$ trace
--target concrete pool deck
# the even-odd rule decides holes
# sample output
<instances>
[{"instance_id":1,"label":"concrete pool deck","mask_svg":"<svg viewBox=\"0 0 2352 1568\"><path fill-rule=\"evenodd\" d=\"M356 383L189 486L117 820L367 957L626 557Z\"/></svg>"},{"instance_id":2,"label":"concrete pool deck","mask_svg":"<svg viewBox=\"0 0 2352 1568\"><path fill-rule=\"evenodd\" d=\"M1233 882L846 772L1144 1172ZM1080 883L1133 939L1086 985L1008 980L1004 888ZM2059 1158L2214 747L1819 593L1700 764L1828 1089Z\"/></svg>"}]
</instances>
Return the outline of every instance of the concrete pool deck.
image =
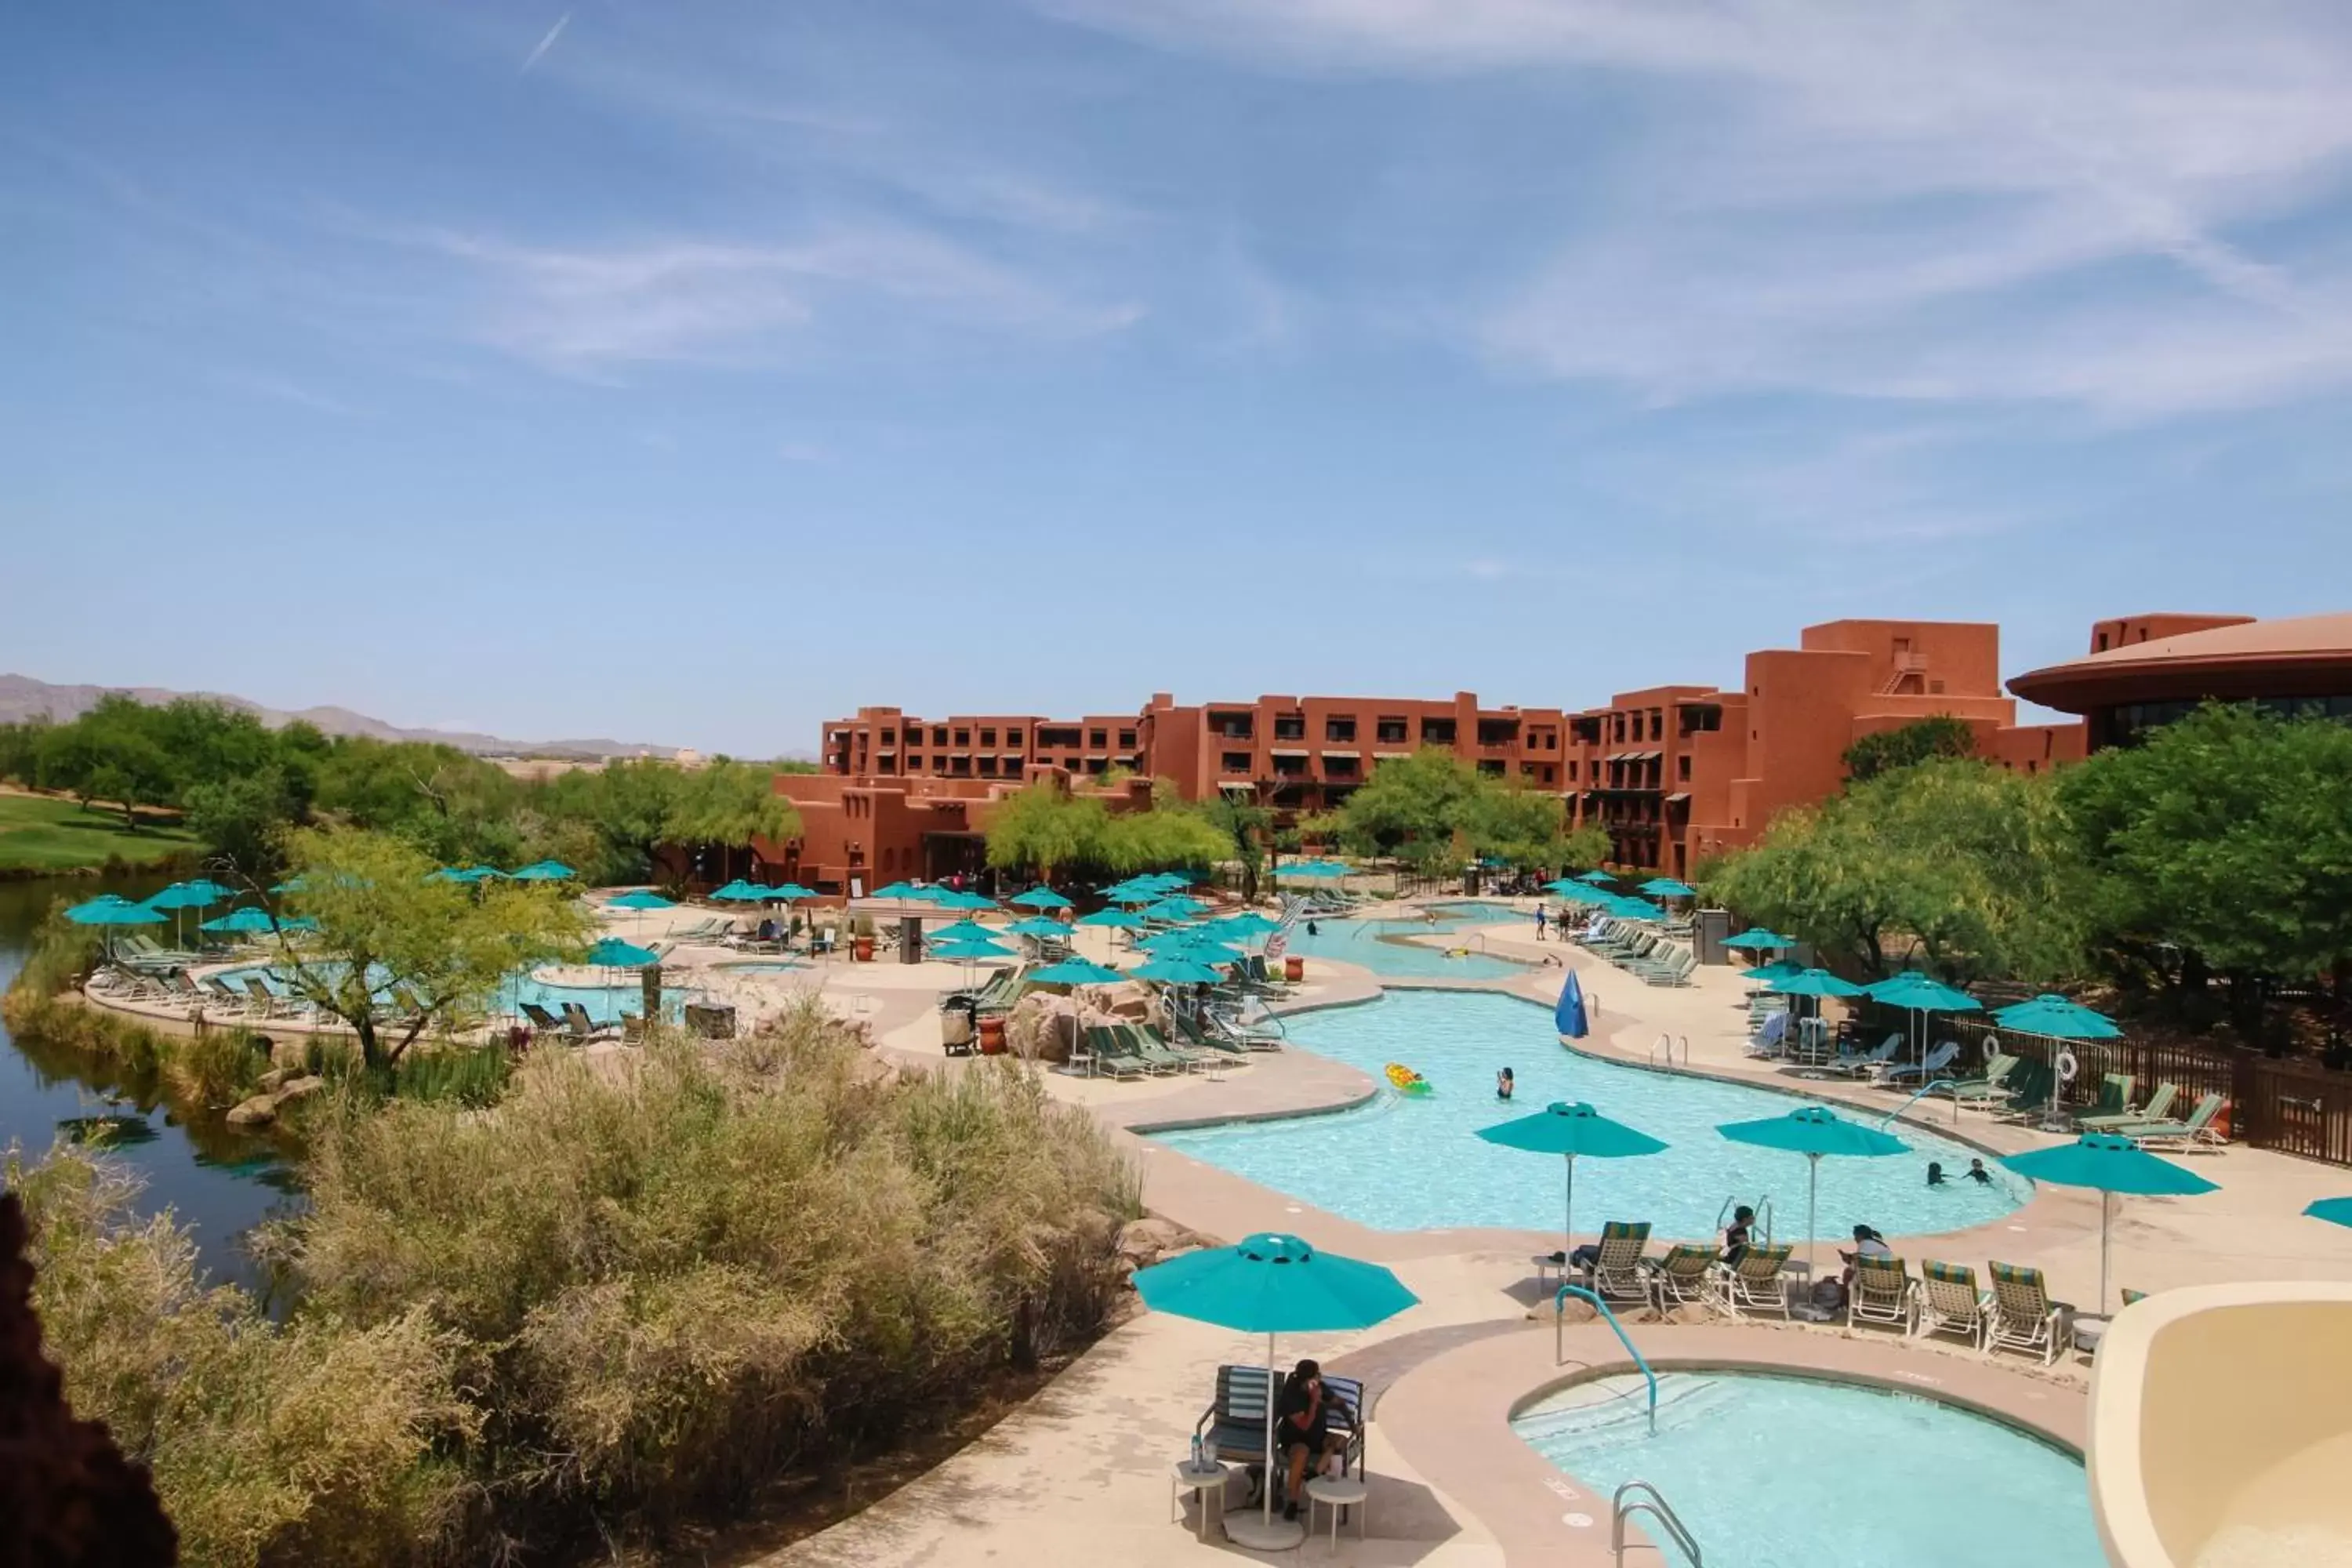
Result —
<instances>
[{"instance_id":1,"label":"concrete pool deck","mask_svg":"<svg viewBox=\"0 0 2352 1568\"><path fill-rule=\"evenodd\" d=\"M1369 1384L1373 1408L1367 1540L1343 1531L1333 1561L1361 1564L1607 1564L1609 1504L1517 1439L1507 1418L1540 1391L1576 1371L1629 1365L1605 1324L1569 1321L1556 1365L1552 1313L1538 1308L1528 1258L1559 1244L1551 1233L1475 1229L1379 1232L1151 1142L1140 1131L1171 1124L1318 1113L1357 1103L1378 1088L1365 1072L1300 1050L1263 1056L1217 1081L1188 1077L1124 1083L1047 1074L1051 1092L1086 1109L1138 1154L1150 1211L1219 1238L1272 1228L1394 1268L1422 1303L1374 1331L1283 1339L1281 1359L1312 1355ZM1108 1336L1043 1394L941 1465L854 1518L761 1560L776 1568L857 1563L950 1568L1013 1562L1116 1561L1130 1568L1261 1555L1197 1534L1196 1502L1170 1521L1170 1467L1183 1456L1220 1363L1263 1356L1262 1342L1148 1312ZM1651 987L1572 946L1533 941L1531 925L1460 929L1429 940L1549 965L1496 981L1381 980L1357 966L1315 958L1288 1010L1376 1002L1382 987L1504 991L1549 1008L1569 967L1597 1007L1595 1033L1576 1048L1632 1066L1649 1066L1659 1035L1675 1037L1675 1068L1809 1097L1884 1118L1900 1099L1857 1084L1808 1080L1746 1057L1745 985L1733 969L1701 970L1688 988ZM2300 1217L2305 1202L2352 1189L2352 1173L2238 1146L2189 1163L2221 1190L2192 1200L2122 1200L2113 1235L2115 1283L2144 1290L2249 1277L2352 1279L2352 1233ZM1905 1340L1887 1329L1715 1322L1632 1322L1633 1342L1658 1365L1736 1364L1851 1377L1969 1404L2079 1447L2086 1415L2087 1361L2069 1356L2045 1371L2033 1358ZM2026 1205L1995 1223L1938 1237L1890 1238L1906 1258L2027 1263L2045 1269L2054 1296L2087 1304L2097 1288L2099 1205L2097 1195L2042 1186ZM893 989L880 1040L893 1060L938 1067L937 1026ZM1969 1113L1953 1127L1948 1102L1917 1119L1997 1155L2042 1146L2055 1138ZM1327 1531L1289 1556L1322 1558L1329 1544Z\"/></svg>"}]
</instances>

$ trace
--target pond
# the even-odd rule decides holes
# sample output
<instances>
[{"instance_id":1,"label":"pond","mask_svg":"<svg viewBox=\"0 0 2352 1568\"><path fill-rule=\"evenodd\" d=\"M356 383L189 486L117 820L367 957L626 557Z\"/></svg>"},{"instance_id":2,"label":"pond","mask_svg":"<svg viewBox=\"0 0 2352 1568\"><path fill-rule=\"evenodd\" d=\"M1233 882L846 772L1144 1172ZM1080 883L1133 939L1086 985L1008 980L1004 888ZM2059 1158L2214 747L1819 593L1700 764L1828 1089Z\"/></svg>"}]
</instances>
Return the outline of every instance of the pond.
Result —
<instances>
[{"instance_id":1,"label":"pond","mask_svg":"<svg viewBox=\"0 0 2352 1568\"><path fill-rule=\"evenodd\" d=\"M211 1116L185 1120L164 1099L161 1084L37 1040L16 1040L0 1022L0 1150L16 1144L35 1159L60 1137L103 1136L113 1154L136 1170L146 1184L139 1203L142 1215L171 1209L194 1233L204 1266L215 1276L257 1287L258 1273L239 1246L240 1237L288 1196L291 1173L268 1142L238 1135ZM107 891L136 899L153 893L164 879L85 879L0 881L0 991L12 982L30 951L37 927L56 902L83 900Z\"/></svg>"}]
</instances>

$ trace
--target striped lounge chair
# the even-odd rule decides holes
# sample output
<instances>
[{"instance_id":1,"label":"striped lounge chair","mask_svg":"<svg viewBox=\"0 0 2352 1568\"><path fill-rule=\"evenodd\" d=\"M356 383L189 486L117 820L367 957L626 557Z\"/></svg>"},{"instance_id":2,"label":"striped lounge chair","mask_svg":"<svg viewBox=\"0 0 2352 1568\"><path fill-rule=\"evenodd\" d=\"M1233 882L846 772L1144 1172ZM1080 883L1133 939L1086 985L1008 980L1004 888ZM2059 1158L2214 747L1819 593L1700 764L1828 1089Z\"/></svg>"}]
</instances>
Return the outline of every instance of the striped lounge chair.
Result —
<instances>
[{"instance_id":1,"label":"striped lounge chair","mask_svg":"<svg viewBox=\"0 0 2352 1568\"><path fill-rule=\"evenodd\" d=\"M2052 1363L2059 1352L2072 1342L2072 1306L2051 1300L2040 1269L1994 1261L1989 1265L1993 1283L1984 1343L1986 1350L2007 1348L2041 1352L2045 1366Z\"/></svg>"},{"instance_id":2,"label":"striped lounge chair","mask_svg":"<svg viewBox=\"0 0 2352 1568\"><path fill-rule=\"evenodd\" d=\"M1768 1247L1748 1247L1738 1264L1717 1264L1713 1276L1714 1301L1729 1316L1737 1317L1749 1311L1788 1316L1786 1267L1793 1250L1792 1244L1781 1243Z\"/></svg>"},{"instance_id":3,"label":"striped lounge chair","mask_svg":"<svg viewBox=\"0 0 2352 1568\"><path fill-rule=\"evenodd\" d=\"M1981 1349L1992 1297L1979 1288L1972 1267L1935 1260L1924 1261L1918 1286L1916 1331L1923 1337L1936 1333L1956 1333Z\"/></svg>"},{"instance_id":4,"label":"striped lounge chair","mask_svg":"<svg viewBox=\"0 0 2352 1568\"><path fill-rule=\"evenodd\" d=\"M1889 1323L1901 1328L1906 1335L1911 1331L1915 1307L1915 1286L1903 1258L1864 1257L1856 1259L1853 1280L1847 1300L1848 1327L1865 1321Z\"/></svg>"},{"instance_id":5,"label":"striped lounge chair","mask_svg":"<svg viewBox=\"0 0 2352 1568\"><path fill-rule=\"evenodd\" d=\"M1673 1307L1702 1303L1707 1299L1709 1277L1720 1256L1711 1244L1676 1244L1661 1258L1647 1260L1648 1276L1654 1305L1662 1313Z\"/></svg>"}]
</instances>

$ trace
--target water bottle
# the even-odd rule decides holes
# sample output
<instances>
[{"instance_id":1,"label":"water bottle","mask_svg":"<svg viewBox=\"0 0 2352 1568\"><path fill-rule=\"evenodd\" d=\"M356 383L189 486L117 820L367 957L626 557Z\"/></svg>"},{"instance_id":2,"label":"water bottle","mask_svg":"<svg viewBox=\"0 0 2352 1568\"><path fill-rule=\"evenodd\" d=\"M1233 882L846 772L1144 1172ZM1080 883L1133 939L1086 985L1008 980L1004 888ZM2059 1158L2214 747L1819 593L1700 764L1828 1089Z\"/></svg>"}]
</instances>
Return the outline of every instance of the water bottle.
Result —
<instances>
[{"instance_id":1,"label":"water bottle","mask_svg":"<svg viewBox=\"0 0 2352 1568\"><path fill-rule=\"evenodd\" d=\"M1203 1447L1202 1439L1196 1432L1192 1440L1190 1468L1195 1472L1201 1471L1204 1467Z\"/></svg>"}]
</instances>

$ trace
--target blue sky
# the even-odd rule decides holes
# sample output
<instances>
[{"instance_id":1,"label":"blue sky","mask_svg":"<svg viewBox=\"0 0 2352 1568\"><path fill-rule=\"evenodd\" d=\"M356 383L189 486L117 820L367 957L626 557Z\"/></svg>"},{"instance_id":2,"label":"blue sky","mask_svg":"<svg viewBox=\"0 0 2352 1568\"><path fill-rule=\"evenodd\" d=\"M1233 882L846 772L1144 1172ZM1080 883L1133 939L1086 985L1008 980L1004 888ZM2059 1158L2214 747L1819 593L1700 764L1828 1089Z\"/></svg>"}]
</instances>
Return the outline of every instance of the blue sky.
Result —
<instances>
[{"instance_id":1,"label":"blue sky","mask_svg":"<svg viewBox=\"0 0 2352 1568\"><path fill-rule=\"evenodd\" d=\"M1601 0L916 0L169 3L16 7L0 33L0 664L44 679L204 688L529 737L599 734L761 753L811 748L819 719L877 700L919 710L1125 710L1158 689L1192 698L1367 691L1584 706L1641 684L1737 680L1740 653L1848 614L1998 619L2010 673L2080 652L2094 617L2161 608L2287 615L2345 608L2352 558L2352 7L2107 0L2063 6Z\"/></svg>"}]
</instances>

